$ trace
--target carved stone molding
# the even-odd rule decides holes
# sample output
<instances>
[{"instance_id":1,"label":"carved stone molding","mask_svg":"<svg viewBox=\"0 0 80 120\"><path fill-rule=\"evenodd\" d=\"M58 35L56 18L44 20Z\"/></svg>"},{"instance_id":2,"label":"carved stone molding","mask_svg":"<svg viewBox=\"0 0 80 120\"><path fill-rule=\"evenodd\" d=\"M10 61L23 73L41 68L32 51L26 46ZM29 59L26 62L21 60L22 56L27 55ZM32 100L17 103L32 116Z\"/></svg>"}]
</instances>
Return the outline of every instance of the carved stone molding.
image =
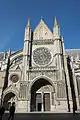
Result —
<instances>
[{"instance_id":1,"label":"carved stone molding","mask_svg":"<svg viewBox=\"0 0 80 120\"><path fill-rule=\"evenodd\" d=\"M66 84L62 81L58 81L57 84L57 97L60 98L66 98Z\"/></svg>"},{"instance_id":2,"label":"carved stone molding","mask_svg":"<svg viewBox=\"0 0 80 120\"><path fill-rule=\"evenodd\" d=\"M22 99L26 99L27 95L27 82L26 81L22 81L21 83L20 81L20 88L19 97Z\"/></svg>"},{"instance_id":3,"label":"carved stone molding","mask_svg":"<svg viewBox=\"0 0 80 120\"><path fill-rule=\"evenodd\" d=\"M36 72L30 72L29 75L30 80L32 80L38 76L43 76L41 75L46 76L50 78L51 78L55 77L55 73L52 71L38 71Z\"/></svg>"},{"instance_id":4,"label":"carved stone molding","mask_svg":"<svg viewBox=\"0 0 80 120\"><path fill-rule=\"evenodd\" d=\"M54 44L54 40L52 39L47 39L43 40L33 40L33 43L31 44L36 45L41 45L50 44Z\"/></svg>"},{"instance_id":5,"label":"carved stone molding","mask_svg":"<svg viewBox=\"0 0 80 120\"><path fill-rule=\"evenodd\" d=\"M48 70L52 71L56 71L57 70L55 66L45 67L46 66L42 67L42 66L39 67L35 66L37 67L33 67L29 70L32 71L39 71L44 70L48 71Z\"/></svg>"}]
</instances>

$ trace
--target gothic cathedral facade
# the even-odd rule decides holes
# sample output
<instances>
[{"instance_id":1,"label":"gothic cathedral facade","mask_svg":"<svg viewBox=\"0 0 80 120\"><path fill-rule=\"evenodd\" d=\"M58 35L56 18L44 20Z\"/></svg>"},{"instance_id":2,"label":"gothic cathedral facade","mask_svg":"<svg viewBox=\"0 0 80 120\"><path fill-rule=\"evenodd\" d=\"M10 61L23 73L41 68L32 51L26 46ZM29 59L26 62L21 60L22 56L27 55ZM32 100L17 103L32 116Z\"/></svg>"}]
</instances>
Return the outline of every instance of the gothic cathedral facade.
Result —
<instances>
[{"instance_id":1,"label":"gothic cathedral facade","mask_svg":"<svg viewBox=\"0 0 80 120\"><path fill-rule=\"evenodd\" d=\"M0 56L0 98L1 104L5 105L6 109L7 110L8 110L10 105L14 102L15 102L16 107L16 111L17 113L22 112L24 113L29 112L57 112L72 112L72 111L74 107L77 111L80 107L79 100L79 96L80 90L78 86L80 71L79 64L80 62L78 57L77 56L75 61L73 56L69 56L68 53L70 53L70 51L66 51L64 47L64 42L63 38L60 34L60 28L57 21L55 16L53 30L52 32L45 23L43 19L42 18L33 32L30 25L30 21L29 19L25 30L24 41L24 45L23 49L13 52L9 49L8 53L5 53Z\"/></svg>"}]
</instances>

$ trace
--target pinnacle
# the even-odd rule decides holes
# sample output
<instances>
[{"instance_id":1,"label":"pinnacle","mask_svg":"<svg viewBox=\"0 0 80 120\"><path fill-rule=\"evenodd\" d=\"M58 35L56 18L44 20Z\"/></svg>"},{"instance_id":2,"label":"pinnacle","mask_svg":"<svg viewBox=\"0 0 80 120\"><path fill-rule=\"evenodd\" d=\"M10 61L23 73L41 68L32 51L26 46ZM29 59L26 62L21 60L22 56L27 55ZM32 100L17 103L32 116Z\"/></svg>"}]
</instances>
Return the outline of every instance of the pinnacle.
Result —
<instances>
[{"instance_id":1,"label":"pinnacle","mask_svg":"<svg viewBox=\"0 0 80 120\"><path fill-rule=\"evenodd\" d=\"M28 27L30 26L30 18L28 18L27 28Z\"/></svg>"},{"instance_id":2,"label":"pinnacle","mask_svg":"<svg viewBox=\"0 0 80 120\"><path fill-rule=\"evenodd\" d=\"M43 16L41 16L41 20L39 21L43 22L44 21Z\"/></svg>"},{"instance_id":3,"label":"pinnacle","mask_svg":"<svg viewBox=\"0 0 80 120\"><path fill-rule=\"evenodd\" d=\"M54 26L56 26L57 25L58 27L58 22L55 15L54 20Z\"/></svg>"}]
</instances>

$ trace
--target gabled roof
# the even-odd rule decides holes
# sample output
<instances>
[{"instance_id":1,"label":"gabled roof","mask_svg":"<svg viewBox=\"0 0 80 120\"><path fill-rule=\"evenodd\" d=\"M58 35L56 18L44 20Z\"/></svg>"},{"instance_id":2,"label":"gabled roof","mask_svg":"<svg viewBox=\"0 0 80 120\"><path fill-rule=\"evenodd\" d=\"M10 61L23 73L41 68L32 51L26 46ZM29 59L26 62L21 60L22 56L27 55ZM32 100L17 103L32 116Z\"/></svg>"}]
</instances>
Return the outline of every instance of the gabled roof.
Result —
<instances>
[{"instance_id":1,"label":"gabled roof","mask_svg":"<svg viewBox=\"0 0 80 120\"><path fill-rule=\"evenodd\" d=\"M51 31L45 23L43 19L41 18L40 22L39 23L35 29L33 33L33 38L34 40L45 39L52 39L52 32Z\"/></svg>"}]
</instances>

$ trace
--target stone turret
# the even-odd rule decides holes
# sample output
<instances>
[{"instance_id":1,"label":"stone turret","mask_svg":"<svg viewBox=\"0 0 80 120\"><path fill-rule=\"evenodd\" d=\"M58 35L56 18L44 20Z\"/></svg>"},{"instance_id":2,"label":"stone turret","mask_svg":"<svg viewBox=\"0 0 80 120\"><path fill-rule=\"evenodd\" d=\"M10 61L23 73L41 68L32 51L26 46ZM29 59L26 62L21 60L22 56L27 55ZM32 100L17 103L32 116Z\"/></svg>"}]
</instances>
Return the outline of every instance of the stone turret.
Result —
<instances>
[{"instance_id":1,"label":"stone turret","mask_svg":"<svg viewBox=\"0 0 80 120\"><path fill-rule=\"evenodd\" d=\"M31 30L30 23L30 19L28 19L28 22L26 27L25 30L24 43L24 54L28 55L29 58L30 53L30 49L31 37Z\"/></svg>"},{"instance_id":2,"label":"stone turret","mask_svg":"<svg viewBox=\"0 0 80 120\"><path fill-rule=\"evenodd\" d=\"M29 69L30 61L31 47L31 38L32 34L31 36L32 32L30 24L30 19L28 19L27 25L25 29L24 43L23 54L23 68L24 68L23 72L24 76L23 74L24 81L26 78L26 70L28 70Z\"/></svg>"},{"instance_id":3,"label":"stone turret","mask_svg":"<svg viewBox=\"0 0 80 120\"><path fill-rule=\"evenodd\" d=\"M28 86L28 82L29 80L28 75L28 71L30 68L30 63L31 59L30 61L31 57L31 45L32 37L31 39L32 35L32 32L30 24L30 19L28 19L27 25L25 29L24 41L23 56L23 69L22 78L20 84L20 94L19 92L20 96L20 101L21 99L20 103L21 101L20 106L22 102L22 106L24 103L25 108L24 106L24 110L28 112L29 111L28 106L28 100L29 102L28 97L28 90L27 92ZM22 107L21 109L23 110Z\"/></svg>"}]
</instances>

